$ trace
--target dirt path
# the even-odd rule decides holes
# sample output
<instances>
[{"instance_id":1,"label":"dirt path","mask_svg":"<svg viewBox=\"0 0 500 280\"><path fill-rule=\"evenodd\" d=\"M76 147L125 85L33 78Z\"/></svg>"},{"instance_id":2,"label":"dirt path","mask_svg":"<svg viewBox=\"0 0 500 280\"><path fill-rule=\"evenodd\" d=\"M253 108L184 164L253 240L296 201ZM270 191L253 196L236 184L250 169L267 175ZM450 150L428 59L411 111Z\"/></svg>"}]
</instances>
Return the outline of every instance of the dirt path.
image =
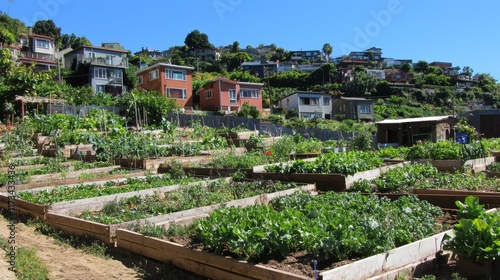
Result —
<instances>
[{"instance_id":1,"label":"dirt path","mask_svg":"<svg viewBox=\"0 0 500 280\"><path fill-rule=\"evenodd\" d=\"M22 223L17 224L16 242L18 246L30 248L34 246L37 250L37 254L45 263L49 269L50 273L50 279L66 279L70 280L77 279L142 279L142 275L132 268L125 265L126 261L120 261L112 259L104 259L73 248L68 245L58 245L53 238L36 232L33 227L30 227ZM0 280L6 280L15 279L13 273L8 270L8 265L4 258L0 258ZM7 241L9 234L8 223L4 216L0 215L0 236Z\"/></svg>"}]
</instances>

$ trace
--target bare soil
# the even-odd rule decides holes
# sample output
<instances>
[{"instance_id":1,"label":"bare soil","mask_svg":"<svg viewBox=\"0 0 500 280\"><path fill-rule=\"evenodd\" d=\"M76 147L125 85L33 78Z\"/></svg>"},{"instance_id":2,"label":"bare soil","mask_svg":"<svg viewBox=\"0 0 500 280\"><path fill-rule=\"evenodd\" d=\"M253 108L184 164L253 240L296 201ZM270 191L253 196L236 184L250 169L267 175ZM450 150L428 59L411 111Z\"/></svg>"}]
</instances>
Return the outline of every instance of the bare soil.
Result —
<instances>
[{"instance_id":1,"label":"bare soil","mask_svg":"<svg viewBox=\"0 0 500 280\"><path fill-rule=\"evenodd\" d=\"M16 224L16 242L17 246L28 248L36 248L38 257L41 258L48 268L50 273L50 279L65 280L83 279L87 280L114 279L123 279L127 280L136 279L203 279L168 265L156 262L131 253L117 250L109 250L110 258L103 258L74 248L69 245L59 242L53 237L45 235L36 231L35 227L27 225L25 221L21 221ZM3 257L3 250L0 249L0 280L16 280L14 273L8 270L9 265ZM10 233L7 227L8 223L6 216L0 215L0 237L7 240Z\"/></svg>"}]
</instances>

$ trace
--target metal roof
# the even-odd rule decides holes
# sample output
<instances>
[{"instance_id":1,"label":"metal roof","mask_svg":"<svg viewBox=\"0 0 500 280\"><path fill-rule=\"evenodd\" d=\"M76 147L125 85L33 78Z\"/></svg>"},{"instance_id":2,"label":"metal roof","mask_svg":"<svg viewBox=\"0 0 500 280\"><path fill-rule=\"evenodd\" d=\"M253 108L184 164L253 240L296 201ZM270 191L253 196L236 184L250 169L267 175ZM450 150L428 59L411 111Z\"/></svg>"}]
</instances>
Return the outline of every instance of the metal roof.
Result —
<instances>
[{"instance_id":1,"label":"metal roof","mask_svg":"<svg viewBox=\"0 0 500 280\"><path fill-rule=\"evenodd\" d=\"M434 116L430 117L411 118L401 119L388 119L381 121L375 123L377 124L395 124L404 123L423 122L433 122L446 120L452 118L452 116Z\"/></svg>"}]
</instances>

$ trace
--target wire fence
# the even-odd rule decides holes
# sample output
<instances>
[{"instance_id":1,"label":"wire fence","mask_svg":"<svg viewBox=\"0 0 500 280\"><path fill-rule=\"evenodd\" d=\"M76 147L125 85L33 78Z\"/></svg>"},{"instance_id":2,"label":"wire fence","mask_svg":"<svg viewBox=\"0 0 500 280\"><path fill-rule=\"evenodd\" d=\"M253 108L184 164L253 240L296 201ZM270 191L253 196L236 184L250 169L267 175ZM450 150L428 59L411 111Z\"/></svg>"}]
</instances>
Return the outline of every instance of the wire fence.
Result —
<instances>
[{"instance_id":1,"label":"wire fence","mask_svg":"<svg viewBox=\"0 0 500 280\"><path fill-rule=\"evenodd\" d=\"M232 129L237 127L252 130L259 131L259 134L268 135L273 137L287 135L299 134L307 138L316 138L322 141L330 140L349 139L357 135L357 132L345 132L321 129L309 128L294 128L286 127L281 124L266 121L262 121L259 119L233 116L200 115L169 113L167 117L167 120L174 123L178 123L179 126L190 126L193 122L197 122L205 126L209 126L216 129L227 128Z\"/></svg>"}]
</instances>

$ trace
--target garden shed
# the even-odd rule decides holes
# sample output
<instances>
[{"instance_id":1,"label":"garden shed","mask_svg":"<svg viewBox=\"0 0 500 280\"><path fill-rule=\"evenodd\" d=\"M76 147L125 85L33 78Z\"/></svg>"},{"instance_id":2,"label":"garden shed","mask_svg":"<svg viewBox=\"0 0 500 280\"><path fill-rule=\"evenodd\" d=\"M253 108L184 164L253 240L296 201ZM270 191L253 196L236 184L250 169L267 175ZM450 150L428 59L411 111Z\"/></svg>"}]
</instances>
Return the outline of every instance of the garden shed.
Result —
<instances>
[{"instance_id":1,"label":"garden shed","mask_svg":"<svg viewBox=\"0 0 500 280\"><path fill-rule=\"evenodd\" d=\"M411 118L401 119L388 119L376 123L377 127L377 139L380 146L411 146L419 141L430 141L434 142L446 140L452 138L454 134L452 129L457 120L452 116L434 116L430 117Z\"/></svg>"}]
</instances>

